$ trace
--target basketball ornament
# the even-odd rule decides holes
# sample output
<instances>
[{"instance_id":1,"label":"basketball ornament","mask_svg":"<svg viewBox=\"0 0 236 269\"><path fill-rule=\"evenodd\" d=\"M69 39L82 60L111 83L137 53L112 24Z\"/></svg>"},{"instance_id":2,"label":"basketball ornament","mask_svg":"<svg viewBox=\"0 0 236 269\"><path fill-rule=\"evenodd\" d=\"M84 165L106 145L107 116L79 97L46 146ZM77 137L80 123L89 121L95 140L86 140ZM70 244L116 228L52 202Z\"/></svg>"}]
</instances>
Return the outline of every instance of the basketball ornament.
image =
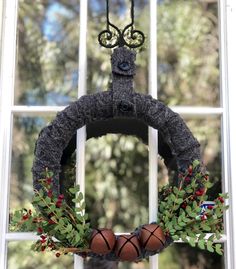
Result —
<instances>
[{"instance_id":1,"label":"basketball ornament","mask_svg":"<svg viewBox=\"0 0 236 269\"><path fill-rule=\"evenodd\" d=\"M108 229L94 229L92 234L92 238L90 240L90 250L96 254L107 254L111 252L114 248L116 242L116 238L115 235L112 230Z\"/></svg>"},{"instance_id":2,"label":"basketball ornament","mask_svg":"<svg viewBox=\"0 0 236 269\"><path fill-rule=\"evenodd\" d=\"M211 204L207 199L207 189L212 186L207 173L201 162L200 155L200 145L180 116L163 103L147 95L136 92L133 87L133 79L136 69L135 63L136 52L126 47L134 48L143 43L143 33L133 30L133 22L113 37L118 38L115 43L108 44L112 39L112 32L108 30L115 25L108 23L108 28L99 35L99 42L106 47L120 46L113 51L111 58L112 78L111 87L106 91L83 96L58 113L54 120L40 132L35 148L35 156L32 170L35 195L32 201L36 211L23 209L12 214L11 224L13 230L36 230L39 237L33 247L36 251L54 251L57 257L63 254L73 253L85 257L89 256L111 261L138 261L161 252L175 240L181 240L202 249L223 254L223 251L220 244L215 244L215 240L220 238L222 233L223 213L227 208L224 202L228 194L220 194ZM158 130L159 136L159 153L163 158L167 168L174 167L176 176L173 183L163 187L159 192L158 213L156 223L142 224L129 234L115 235L111 229L94 227L90 226L89 221L93 216L87 217L83 196L78 185L67 190L60 178L61 164L65 154L78 129L86 125L88 137L104 135L111 132L135 135L143 139L143 131L149 126ZM127 36L134 40L130 47L127 42ZM72 199L67 199L68 191ZM109 37L108 41L104 43L105 37ZM206 233L211 233L210 238ZM204 212L202 208L204 204Z\"/></svg>"}]
</instances>

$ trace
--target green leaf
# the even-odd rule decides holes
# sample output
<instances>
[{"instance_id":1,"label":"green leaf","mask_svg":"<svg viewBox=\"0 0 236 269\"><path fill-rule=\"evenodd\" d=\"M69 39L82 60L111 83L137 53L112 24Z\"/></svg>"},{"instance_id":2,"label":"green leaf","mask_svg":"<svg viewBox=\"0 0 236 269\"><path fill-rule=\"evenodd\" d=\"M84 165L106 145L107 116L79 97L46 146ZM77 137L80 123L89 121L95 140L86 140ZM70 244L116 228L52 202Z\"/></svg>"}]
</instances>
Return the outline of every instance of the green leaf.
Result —
<instances>
[{"instance_id":1,"label":"green leaf","mask_svg":"<svg viewBox=\"0 0 236 269\"><path fill-rule=\"evenodd\" d=\"M201 165L200 164L199 160L194 160L192 164L194 170L197 166Z\"/></svg>"},{"instance_id":2,"label":"green leaf","mask_svg":"<svg viewBox=\"0 0 236 269\"><path fill-rule=\"evenodd\" d=\"M182 198L178 198L176 202L178 203L176 204L180 204L184 201L183 200Z\"/></svg>"},{"instance_id":3,"label":"green leaf","mask_svg":"<svg viewBox=\"0 0 236 269\"><path fill-rule=\"evenodd\" d=\"M75 187L71 188L69 188L69 192L73 194L75 194L80 191L80 185L76 185Z\"/></svg>"},{"instance_id":4,"label":"green leaf","mask_svg":"<svg viewBox=\"0 0 236 269\"><path fill-rule=\"evenodd\" d=\"M174 235L173 234L172 239L175 241L179 240L179 236L178 235Z\"/></svg>"},{"instance_id":5,"label":"green leaf","mask_svg":"<svg viewBox=\"0 0 236 269\"><path fill-rule=\"evenodd\" d=\"M205 249L205 241L203 240L199 240L198 243L198 247L203 250Z\"/></svg>"},{"instance_id":6,"label":"green leaf","mask_svg":"<svg viewBox=\"0 0 236 269\"><path fill-rule=\"evenodd\" d=\"M83 200L83 196L82 192L79 192L77 198L80 202Z\"/></svg>"},{"instance_id":7,"label":"green leaf","mask_svg":"<svg viewBox=\"0 0 236 269\"><path fill-rule=\"evenodd\" d=\"M177 194L179 193L179 189L175 186L174 186L173 191L176 195Z\"/></svg>"},{"instance_id":8,"label":"green leaf","mask_svg":"<svg viewBox=\"0 0 236 269\"><path fill-rule=\"evenodd\" d=\"M204 223L201 223L201 227L202 227L204 231L211 231L211 227Z\"/></svg>"},{"instance_id":9,"label":"green leaf","mask_svg":"<svg viewBox=\"0 0 236 269\"><path fill-rule=\"evenodd\" d=\"M189 244L193 247L197 246L196 245L195 238L190 237L188 243L189 241Z\"/></svg>"},{"instance_id":10,"label":"green leaf","mask_svg":"<svg viewBox=\"0 0 236 269\"><path fill-rule=\"evenodd\" d=\"M71 224L68 224L66 229L68 233L72 231L72 227L73 228Z\"/></svg>"},{"instance_id":11,"label":"green leaf","mask_svg":"<svg viewBox=\"0 0 236 269\"><path fill-rule=\"evenodd\" d=\"M186 191L188 194L193 193L193 189L191 188L187 188Z\"/></svg>"},{"instance_id":12,"label":"green leaf","mask_svg":"<svg viewBox=\"0 0 236 269\"><path fill-rule=\"evenodd\" d=\"M51 199L48 197L46 197L44 198L47 204L50 204L51 203Z\"/></svg>"},{"instance_id":13,"label":"green leaf","mask_svg":"<svg viewBox=\"0 0 236 269\"><path fill-rule=\"evenodd\" d=\"M36 194L33 198L33 202L37 202L41 200L41 197L37 195Z\"/></svg>"},{"instance_id":14,"label":"green leaf","mask_svg":"<svg viewBox=\"0 0 236 269\"><path fill-rule=\"evenodd\" d=\"M172 192L169 197L170 197L171 201L174 202L176 198L174 194Z\"/></svg>"},{"instance_id":15,"label":"green leaf","mask_svg":"<svg viewBox=\"0 0 236 269\"><path fill-rule=\"evenodd\" d=\"M43 201L39 201L38 203L37 201L37 205L43 207L45 207L45 203Z\"/></svg>"},{"instance_id":16,"label":"green leaf","mask_svg":"<svg viewBox=\"0 0 236 269\"><path fill-rule=\"evenodd\" d=\"M174 229L170 229L169 231L171 235L174 235L176 232L176 230Z\"/></svg>"},{"instance_id":17,"label":"green leaf","mask_svg":"<svg viewBox=\"0 0 236 269\"><path fill-rule=\"evenodd\" d=\"M216 244L215 246L215 250L219 255L223 255L223 250L221 246L221 244Z\"/></svg>"},{"instance_id":18,"label":"green leaf","mask_svg":"<svg viewBox=\"0 0 236 269\"><path fill-rule=\"evenodd\" d=\"M210 241L207 241L207 250L210 252L214 252L213 245L214 244Z\"/></svg>"}]
</instances>

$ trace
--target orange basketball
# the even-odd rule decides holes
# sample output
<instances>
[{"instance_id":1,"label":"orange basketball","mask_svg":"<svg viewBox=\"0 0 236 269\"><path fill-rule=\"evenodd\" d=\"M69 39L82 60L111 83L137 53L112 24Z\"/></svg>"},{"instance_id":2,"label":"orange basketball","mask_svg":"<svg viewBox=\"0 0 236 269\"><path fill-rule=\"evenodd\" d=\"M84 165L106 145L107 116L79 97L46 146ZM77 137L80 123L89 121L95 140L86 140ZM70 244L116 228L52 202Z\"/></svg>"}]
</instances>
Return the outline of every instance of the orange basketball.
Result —
<instances>
[{"instance_id":1,"label":"orange basketball","mask_svg":"<svg viewBox=\"0 0 236 269\"><path fill-rule=\"evenodd\" d=\"M115 235L111 229L107 229L103 228L105 229L94 229L92 235L90 242L90 247L91 251L97 254L106 254L110 253L113 249L115 245L116 239Z\"/></svg>"},{"instance_id":2,"label":"orange basketball","mask_svg":"<svg viewBox=\"0 0 236 269\"><path fill-rule=\"evenodd\" d=\"M159 225L155 224L148 224L146 225L145 225L141 228L139 236L140 242L143 247L144 248L149 251L159 251L163 249L166 241L165 236L162 230Z\"/></svg>"},{"instance_id":3,"label":"orange basketball","mask_svg":"<svg viewBox=\"0 0 236 269\"><path fill-rule=\"evenodd\" d=\"M130 234L132 235L121 235L118 237L115 249L115 252L117 256L118 257L123 261L134 261L139 257L141 252L139 240L135 234Z\"/></svg>"}]
</instances>

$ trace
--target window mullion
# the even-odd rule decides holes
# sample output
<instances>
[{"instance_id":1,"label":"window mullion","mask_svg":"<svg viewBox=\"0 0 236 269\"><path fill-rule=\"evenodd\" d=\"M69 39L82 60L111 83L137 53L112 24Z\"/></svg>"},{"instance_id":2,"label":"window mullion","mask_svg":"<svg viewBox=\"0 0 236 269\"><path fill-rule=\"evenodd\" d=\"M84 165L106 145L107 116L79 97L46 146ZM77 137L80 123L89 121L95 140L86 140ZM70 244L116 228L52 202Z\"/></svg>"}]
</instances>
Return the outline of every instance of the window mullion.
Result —
<instances>
[{"instance_id":1,"label":"window mullion","mask_svg":"<svg viewBox=\"0 0 236 269\"><path fill-rule=\"evenodd\" d=\"M223 191L228 192L230 196L229 200L230 208L225 214L225 230L227 239L225 243L225 267L228 269L232 269L236 267L236 259L235 255L236 247L236 231L235 227L236 223L235 221L236 211L236 200L235 196L236 190L236 184L232 182L236 182L235 164L234 164L236 157L236 144L235 140L236 134L236 127L235 120L236 108L235 103L236 95L235 90L236 86L235 67L235 62L236 54L235 50L236 42L235 36L236 14L236 5L234 0L219 0L219 18L220 48L221 94L221 101L223 109L222 122L222 146L223 186Z\"/></svg>"},{"instance_id":2,"label":"window mullion","mask_svg":"<svg viewBox=\"0 0 236 269\"><path fill-rule=\"evenodd\" d=\"M88 5L88 0L80 0L80 25L79 29L80 33L79 48L79 57L78 80L78 98L86 94L87 90L87 27ZM81 127L77 132L77 139L76 162L76 184L80 184L80 188L83 193L85 193L85 153L86 131L86 127ZM74 269L83 269L84 267L83 259L76 254L74 257Z\"/></svg>"},{"instance_id":3,"label":"window mullion","mask_svg":"<svg viewBox=\"0 0 236 269\"><path fill-rule=\"evenodd\" d=\"M153 222L157 220L158 194L157 195L158 185L157 179L158 175L158 134L156 130L150 127L148 133L149 139L149 194L148 192L149 198L149 222ZM149 58L149 93L153 98L157 98L157 38L157 0L149 0L149 11L150 15L149 24L149 35L150 39ZM158 260L157 255L149 257L150 266L149 264L149 269L158 269Z\"/></svg>"},{"instance_id":4,"label":"window mullion","mask_svg":"<svg viewBox=\"0 0 236 269\"><path fill-rule=\"evenodd\" d=\"M0 157L0 206L1 210L0 227L0 268L7 268L7 246L6 235L8 228L8 210L9 188L10 179L11 159L11 152L12 122L11 107L13 102L14 96L15 61L16 47L16 38L17 16L18 0L12 0L10 1L5 1L5 10L3 20L2 50L1 69L1 78L0 87L2 91L0 103Z\"/></svg>"}]
</instances>

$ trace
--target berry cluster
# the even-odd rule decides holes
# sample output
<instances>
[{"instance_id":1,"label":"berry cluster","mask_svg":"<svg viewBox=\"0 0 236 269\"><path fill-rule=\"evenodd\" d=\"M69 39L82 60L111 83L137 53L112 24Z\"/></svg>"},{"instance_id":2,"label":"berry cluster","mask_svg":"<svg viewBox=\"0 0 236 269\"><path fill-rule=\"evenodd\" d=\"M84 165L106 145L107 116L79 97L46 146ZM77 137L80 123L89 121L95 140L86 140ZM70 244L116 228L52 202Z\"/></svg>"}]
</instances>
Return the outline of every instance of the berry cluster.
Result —
<instances>
[{"instance_id":1,"label":"berry cluster","mask_svg":"<svg viewBox=\"0 0 236 269\"><path fill-rule=\"evenodd\" d=\"M194 161L188 168L180 173L178 178L179 182L178 186L168 186L163 187L160 193L159 208L159 218L160 225L165 233L171 236L175 240L181 240L188 243L192 246L197 246L202 249L206 249L211 252L215 251L219 254L223 254L223 251L220 244L214 244L216 239L220 239L223 228L222 226L223 220L223 212L229 207L224 204L224 198L228 198L227 194L219 194L219 197L213 201L208 201L207 190L214 185L210 182L208 173L203 169L198 161ZM213 233L208 239L206 233Z\"/></svg>"}]
</instances>

